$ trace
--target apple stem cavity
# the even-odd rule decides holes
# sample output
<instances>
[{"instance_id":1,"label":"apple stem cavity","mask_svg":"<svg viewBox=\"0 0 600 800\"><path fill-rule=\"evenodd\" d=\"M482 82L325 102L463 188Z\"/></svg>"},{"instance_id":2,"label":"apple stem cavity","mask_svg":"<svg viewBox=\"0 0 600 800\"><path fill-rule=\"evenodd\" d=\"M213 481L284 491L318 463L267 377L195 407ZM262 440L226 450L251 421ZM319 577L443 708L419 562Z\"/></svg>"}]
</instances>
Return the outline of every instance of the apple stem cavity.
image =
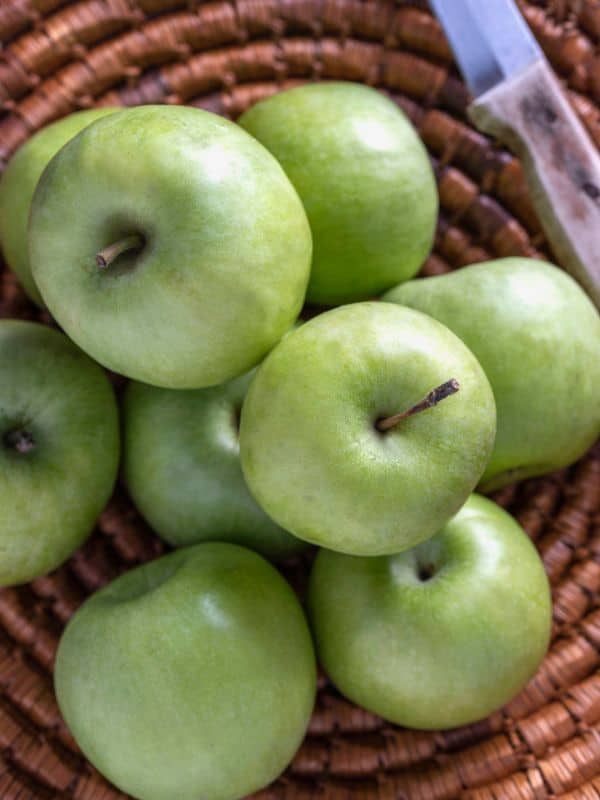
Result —
<instances>
[{"instance_id":1,"label":"apple stem cavity","mask_svg":"<svg viewBox=\"0 0 600 800\"><path fill-rule=\"evenodd\" d=\"M112 263L121 255L126 252L132 250L138 250L142 248L144 243L143 238L139 235L135 234L123 238L106 247L96 255L96 262L97 266L103 269L107 268Z\"/></svg>"},{"instance_id":2,"label":"apple stem cavity","mask_svg":"<svg viewBox=\"0 0 600 800\"><path fill-rule=\"evenodd\" d=\"M380 419L376 422L376 427L378 431L383 432L389 431L397 426L402 420L433 407L443 400L459 391L460 386L459 381L453 378L440 385L431 391L420 401L407 410L398 413L386 418Z\"/></svg>"},{"instance_id":3,"label":"apple stem cavity","mask_svg":"<svg viewBox=\"0 0 600 800\"><path fill-rule=\"evenodd\" d=\"M418 569L418 579L422 582L426 582L433 578L435 574L435 568L430 565L420 565Z\"/></svg>"},{"instance_id":4,"label":"apple stem cavity","mask_svg":"<svg viewBox=\"0 0 600 800\"><path fill-rule=\"evenodd\" d=\"M4 443L6 447L15 451L20 454L25 454L36 448L36 444L32 435L26 430L20 428L7 433L4 438Z\"/></svg>"}]
</instances>

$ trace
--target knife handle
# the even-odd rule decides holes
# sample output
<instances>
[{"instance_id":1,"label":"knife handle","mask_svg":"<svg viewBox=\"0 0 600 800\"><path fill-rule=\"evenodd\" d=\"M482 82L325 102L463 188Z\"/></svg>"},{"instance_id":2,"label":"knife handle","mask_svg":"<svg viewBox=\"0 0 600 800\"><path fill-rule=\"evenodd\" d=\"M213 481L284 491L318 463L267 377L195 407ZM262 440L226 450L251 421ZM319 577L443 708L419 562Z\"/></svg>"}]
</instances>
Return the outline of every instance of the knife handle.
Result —
<instances>
[{"instance_id":1,"label":"knife handle","mask_svg":"<svg viewBox=\"0 0 600 800\"><path fill-rule=\"evenodd\" d=\"M596 305L600 309L600 156L570 104L557 78L545 59L539 59L513 78L503 82L479 97L470 107L469 113L478 128L502 141L522 160L534 203L544 230L558 260L586 290Z\"/></svg>"}]
</instances>

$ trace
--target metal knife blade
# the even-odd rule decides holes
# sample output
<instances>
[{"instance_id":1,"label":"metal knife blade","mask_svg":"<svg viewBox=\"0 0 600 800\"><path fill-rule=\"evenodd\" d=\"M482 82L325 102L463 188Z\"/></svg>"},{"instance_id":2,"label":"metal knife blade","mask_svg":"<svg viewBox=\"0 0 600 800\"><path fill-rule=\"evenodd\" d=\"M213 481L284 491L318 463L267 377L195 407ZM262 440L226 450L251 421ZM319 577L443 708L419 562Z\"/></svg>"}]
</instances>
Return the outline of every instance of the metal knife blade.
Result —
<instances>
[{"instance_id":1,"label":"metal knife blade","mask_svg":"<svg viewBox=\"0 0 600 800\"><path fill-rule=\"evenodd\" d=\"M430 0L431 5L445 30L460 68L473 95L477 97L489 90L509 77L519 72L544 55L513 0Z\"/></svg>"}]
</instances>

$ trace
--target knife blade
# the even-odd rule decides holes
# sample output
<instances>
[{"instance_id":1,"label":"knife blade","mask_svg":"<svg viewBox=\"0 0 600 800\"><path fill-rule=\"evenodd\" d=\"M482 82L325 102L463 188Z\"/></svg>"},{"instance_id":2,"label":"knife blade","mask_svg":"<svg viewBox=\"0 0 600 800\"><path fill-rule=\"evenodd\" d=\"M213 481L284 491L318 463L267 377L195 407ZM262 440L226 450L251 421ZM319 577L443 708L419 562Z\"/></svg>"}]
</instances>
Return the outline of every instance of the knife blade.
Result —
<instances>
[{"instance_id":1,"label":"knife blade","mask_svg":"<svg viewBox=\"0 0 600 800\"><path fill-rule=\"evenodd\" d=\"M429 0L444 28L462 73L473 95L477 97L526 67L544 56L538 44L517 8L503 0Z\"/></svg>"},{"instance_id":2,"label":"knife blade","mask_svg":"<svg viewBox=\"0 0 600 800\"><path fill-rule=\"evenodd\" d=\"M600 309L600 155L573 109L566 94L513 0L429 0L447 35L459 66L475 99L469 109L469 115L479 129L497 138L521 158L538 216L558 262L576 278Z\"/></svg>"}]
</instances>

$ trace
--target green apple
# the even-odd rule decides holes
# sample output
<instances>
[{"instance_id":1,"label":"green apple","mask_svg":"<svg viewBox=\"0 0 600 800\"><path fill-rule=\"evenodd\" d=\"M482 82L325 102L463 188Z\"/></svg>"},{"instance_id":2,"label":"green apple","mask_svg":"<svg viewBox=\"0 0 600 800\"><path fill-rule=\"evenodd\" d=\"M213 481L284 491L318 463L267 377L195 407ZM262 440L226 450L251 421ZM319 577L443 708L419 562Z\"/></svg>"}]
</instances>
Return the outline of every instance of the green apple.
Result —
<instances>
[{"instance_id":1,"label":"green apple","mask_svg":"<svg viewBox=\"0 0 600 800\"><path fill-rule=\"evenodd\" d=\"M251 372L220 386L188 391L163 389L132 382L126 392L124 406L124 476L134 502L156 532L172 545L185 546L208 540L229 541L255 549L268 557L280 558L300 552L307 545L283 530L265 514L248 491L240 465L238 429L242 403L253 376Z\"/></svg>"},{"instance_id":2,"label":"green apple","mask_svg":"<svg viewBox=\"0 0 600 800\"><path fill-rule=\"evenodd\" d=\"M436 185L426 150L407 117L395 104L378 91L359 84L332 82L311 84L279 93L256 104L241 117L240 124L270 150L280 162L300 195L309 219L315 246L307 298L314 303L331 305L368 298L416 274L430 251L436 224L438 203Z\"/></svg>"},{"instance_id":3,"label":"green apple","mask_svg":"<svg viewBox=\"0 0 600 800\"><path fill-rule=\"evenodd\" d=\"M117 110L113 108L100 108L75 112L47 126L32 136L18 149L9 162L0 179L0 239L5 260L17 275L23 287L32 300L39 305L44 305L41 296L31 274L28 251L27 230L31 201L38 181L47 164L63 145L90 123Z\"/></svg>"},{"instance_id":4,"label":"green apple","mask_svg":"<svg viewBox=\"0 0 600 800\"><path fill-rule=\"evenodd\" d=\"M0 586L20 584L53 570L66 560L85 540L111 493L117 474L119 455L119 425L117 408L112 388L102 370L75 347L63 334L39 324L13 320L0 321L0 523Z\"/></svg>"},{"instance_id":5,"label":"green apple","mask_svg":"<svg viewBox=\"0 0 600 800\"><path fill-rule=\"evenodd\" d=\"M377 555L401 551L431 536L461 507L480 478L491 452L495 431L495 406L489 383L474 356L446 327L418 312L383 303L365 302L334 309L318 316L287 335L260 366L243 405L240 432L242 467L250 489L267 514L296 536L319 545L355 555Z\"/></svg>"},{"instance_id":6,"label":"green apple","mask_svg":"<svg viewBox=\"0 0 600 800\"><path fill-rule=\"evenodd\" d=\"M407 552L368 560L321 550L314 565L309 586L309 610L319 659L337 688L352 701L396 724L419 729L446 729L480 720L512 699L533 675L547 650L551 626L551 602L548 582L539 556L525 533L509 514L485 498L473 494L461 511L432 538Z\"/></svg>"},{"instance_id":7,"label":"green apple","mask_svg":"<svg viewBox=\"0 0 600 800\"><path fill-rule=\"evenodd\" d=\"M51 161L40 180L33 199L29 233L32 272L47 306L70 337L100 363L128 377L169 388L197 388L222 383L252 368L292 325L302 306L310 268L312 244L307 219L298 196L276 160L241 128L218 116L192 107L143 106L115 113L92 124L70 141Z\"/></svg>"},{"instance_id":8,"label":"green apple","mask_svg":"<svg viewBox=\"0 0 600 800\"><path fill-rule=\"evenodd\" d=\"M87 758L118 788L140 800L234 800L259 789L274 780L293 757L304 736L314 703L316 676L314 652L306 620L294 593L278 572L256 553L228 543L206 543L180 550L125 574L88 600L70 622L61 641L56 661L55 686L60 707L68 726Z\"/></svg>"},{"instance_id":9,"label":"green apple","mask_svg":"<svg viewBox=\"0 0 600 800\"><path fill-rule=\"evenodd\" d=\"M478 358L492 386L497 406L497 436L491 459L482 478L481 490L491 491L514 481L546 473L567 466L584 454L600 434L600 316L581 288L564 271L544 262L522 258L508 258L467 267L450 274L407 283L386 294L383 299L417 309L439 320L459 336Z\"/></svg>"}]
</instances>

